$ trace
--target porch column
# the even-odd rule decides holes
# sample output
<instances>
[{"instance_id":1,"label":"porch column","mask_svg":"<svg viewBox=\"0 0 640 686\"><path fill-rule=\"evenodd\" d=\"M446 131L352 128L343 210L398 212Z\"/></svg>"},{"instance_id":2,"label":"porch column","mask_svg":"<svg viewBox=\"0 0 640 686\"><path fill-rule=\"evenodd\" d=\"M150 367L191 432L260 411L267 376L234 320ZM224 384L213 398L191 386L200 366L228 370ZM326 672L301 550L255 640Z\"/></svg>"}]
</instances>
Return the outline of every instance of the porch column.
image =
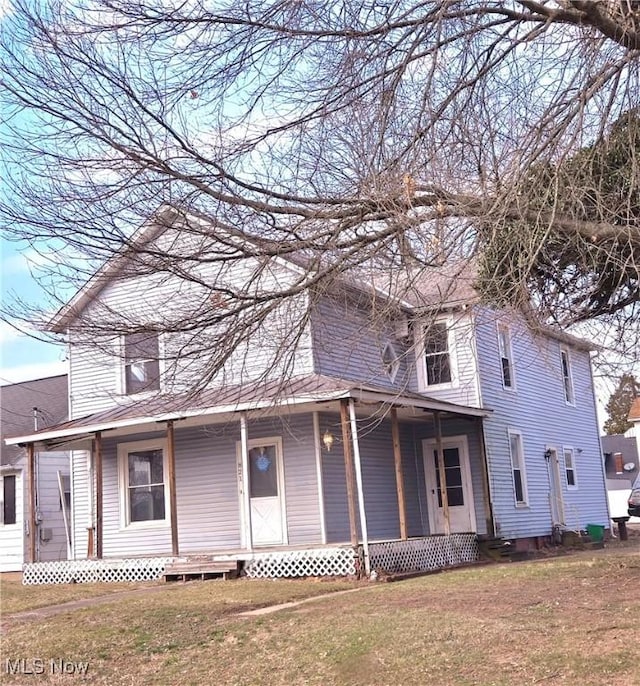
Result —
<instances>
[{"instance_id":1,"label":"porch column","mask_svg":"<svg viewBox=\"0 0 640 686\"><path fill-rule=\"evenodd\" d=\"M354 453L354 458L358 500L359 509L365 571L367 578L371 573L370 563L367 526L363 486L361 462L357 429L354 400L352 398L348 401Z\"/></svg>"},{"instance_id":2,"label":"porch column","mask_svg":"<svg viewBox=\"0 0 640 686\"><path fill-rule=\"evenodd\" d=\"M101 432L96 432L94 436L93 447L94 456L95 486L95 557L102 560L103 554L103 468L102 441Z\"/></svg>"},{"instance_id":3,"label":"porch column","mask_svg":"<svg viewBox=\"0 0 640 686\"><path fill-rule=\"evenodd\" d=\"M244 530L245 546L247 550L252 550L253 546L251 523L250 483L249 478L249 456L248 437L247 420L246 413L242 413L240 419L241 441L241 450L242 492L244 520Z\"/></svg>"},{"instance_id":4,"label":"porch column","mask_svg":"<svg viewBox=\"0 0 640 686\"><path fill-rule=\"evenodd\" d=\"M358 535L356 515L356 497L355 493L356 489L352 451L352 446L351 433L349 423L349 399L344 398L340 400L341 424L345 465L345 471L347 494L349 518L351 543L355 548L358 544Z\"/></svg>"},{"instance_id":5,"label":"porch column","mask_svg":"<svg viewBox=\"0 0 640 686\"><path fill-rule=\"evenodd\" d=\"M440 481L440 490L443 510L445 529L445 534L450 535L450 520L448 498L446 483L446 474L444 460L443 446L440 413L439 411L434 411L434 425L436 437L436 447L439 477Z\"/></svg>"},{"instance_id":6,"label":"porch column","mask_svg":"<svg viewBox=\"0 0 640 686\"><path fill-rule=\"evenodd\" d=\"M484 421L480 418L478 419L479 431L479 435L481 459L480 458L482 478L485 515L486 531L488 535L495 535L494 525L493 510L490 491L489 481L488 460L484 430Z\"/></svg>"},{"instance_id":7,"label":"porch column","mask_svg":"<svg viewBox=\"0 0 640 686\"><path fill-rule=\"evenodd\" d=\"M35 476L35 450L33 442L27 445L27 482L28 504L28 519L29 537L28 562L32 563L36 561L36 499Z\"/></svg>"},{"instance_id":8,"label":"porch column","mask_svg":"<svg viewBox=\"0 0 640 686\"><path fill-rule=\"evenodd\" d=\"M175 476L175 450L174 427L174 422L170 419L167 423L167 441L168 475L171 537L172 555L176 558L179 554L178 528L177 515L177 506Z\"/></svg>"},{"instance_id":9,"label":"porch column","mask_svg":"<svg viewBox=\"0 0 640 686\"><path fill-rule=\"evenodd\" d=\"M397 495L399 515L400 533L401 540L407 540L406 507L402 463L402 459L397 412L396 408L391 408L391 419L393 450L394 454L395 471Z\"/></svg>"}]
</instances>

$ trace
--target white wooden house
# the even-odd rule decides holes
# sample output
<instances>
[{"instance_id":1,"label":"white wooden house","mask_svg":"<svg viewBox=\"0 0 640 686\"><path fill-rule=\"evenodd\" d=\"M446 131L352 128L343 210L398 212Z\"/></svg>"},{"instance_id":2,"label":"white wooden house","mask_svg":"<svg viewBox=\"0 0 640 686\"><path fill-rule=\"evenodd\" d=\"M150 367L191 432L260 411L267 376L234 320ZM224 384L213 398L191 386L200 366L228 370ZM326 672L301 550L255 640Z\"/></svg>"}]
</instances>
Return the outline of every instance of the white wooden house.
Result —
<instances>
[{"instance_id":1,"label":"white wooden house","mask_svg":"<svg viewBox=\"0 0 640 686\"><path fill-rule=\"evenodd\" d=\"M62 425L16 437L11 442L40 447L63 444L73 450L73 559L65 566L28 565L26 579L153 578L175 560L235 561L251 576L290 576L436 568L476 559L478 535L503 537L522 547L540 544L559 529L583 529L587 523L609 525L588 344L555 331L531 331L517 316L482 306L472 288L473 274L424 273L398 297L381 283L338 281L329 289L295 289L309 272L299 262L276 256L267 261L236 252L231 239L195 246L192 231L184 236L186 279L149 264L143 276L124 254L106 265L54 318L53 329L68 333L70 420ZM254 295L290 287L291 296L272 305L248 335L214 326L187 337L170 331L188 319L197 323L203 312L225 305L210 288L223 292L239 286ZM184 219L175 214L162 218L169 229L151 225L140 240L179 243ZM201 384L203 371L223 339L232 350L218 374ZM99 331L92 323L121 318L140 327L124 337ZM191 267L188 252L197 249L200 260Z\"/></svg>"},{"instance_id":2,"label":"white wooden house","mask_svg":"<svg viewBox=\"0 0 640 686\"><path fill-rule=\"evenodd\" d=\"M18 446L8 446L3 443L5 437L27 432L57 424L66 419L68 402L66 375L0 386L0 425L2 438L0 449L0 572L21 571L25 560L47 561L66 560L70 554L70 469L68 452L55 450L34 451L31 456L33 472L33 523L29 518L30 505L28 497L26 473L30 463L28 451ZM35 535L29 536L30 524Z\"/></svg>"}]
</instances>

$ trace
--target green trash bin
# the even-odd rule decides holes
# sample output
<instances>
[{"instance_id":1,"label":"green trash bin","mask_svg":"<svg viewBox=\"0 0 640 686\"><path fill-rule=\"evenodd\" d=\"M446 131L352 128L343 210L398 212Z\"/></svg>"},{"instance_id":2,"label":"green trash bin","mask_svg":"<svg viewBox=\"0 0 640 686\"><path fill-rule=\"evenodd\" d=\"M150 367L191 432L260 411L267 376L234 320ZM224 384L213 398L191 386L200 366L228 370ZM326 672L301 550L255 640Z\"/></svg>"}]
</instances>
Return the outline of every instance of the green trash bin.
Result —
<instances>
[{"instance_id":1,"label":"green trash bin","mask_svg":"<svg viewBox=\"0 0 640 686\"><path fill-rule=\"evenodd\" d=\"M586 529L588 536L595 542L599 542L603 540L604 536L605 526L597 524L587 524Z\"/></svg>"}]
</instances>

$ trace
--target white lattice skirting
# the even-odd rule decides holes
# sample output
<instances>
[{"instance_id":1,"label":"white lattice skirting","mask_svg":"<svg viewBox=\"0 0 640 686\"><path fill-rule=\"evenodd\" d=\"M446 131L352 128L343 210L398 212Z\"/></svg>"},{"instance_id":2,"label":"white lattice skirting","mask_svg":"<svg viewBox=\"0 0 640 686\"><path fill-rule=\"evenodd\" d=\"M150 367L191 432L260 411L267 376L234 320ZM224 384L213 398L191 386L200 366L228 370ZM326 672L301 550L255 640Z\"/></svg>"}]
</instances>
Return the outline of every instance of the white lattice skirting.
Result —
<instances>
[{"instance_id":1,"label":"white lattice skirting","mask_svg":"<svg viewBox=\"0 0 640 686\"><path fill-rule=\"evenodd\" d=\"M478 548L475 533L467 534L452 534L448 536L442 535L399 541L373 543L369 545L370 566L372 570L382 570L389 573L398 572L425 571L444 568L474 561L478 559Z\"/></svg>"},{"instance_id":2,"label":"white lattice skirting","mask_svg":"<svg viewBox=\"0 0 640 686\"><path fill-rule=\"evenodd\" d=\"M355 575L357 570L357 553L353 548L328 548L265 553L246 563L245 572L249 578L283 578L321 576L346 576Z\"/></svg>"},{"instance_id":3,"label":"white lattice skirting","mask_svg":"<svg viewBox=\"0 0 640 686\"><path fill-rule=\"evenodd\" d=\"M116 582L128 582L149 581L161 578L164 573L166 565L174 559L170 557L99 560L86 560L42 562L25 565L23 571L23 584L28 585L73 583Z\"/></svg>"}]
</instances>

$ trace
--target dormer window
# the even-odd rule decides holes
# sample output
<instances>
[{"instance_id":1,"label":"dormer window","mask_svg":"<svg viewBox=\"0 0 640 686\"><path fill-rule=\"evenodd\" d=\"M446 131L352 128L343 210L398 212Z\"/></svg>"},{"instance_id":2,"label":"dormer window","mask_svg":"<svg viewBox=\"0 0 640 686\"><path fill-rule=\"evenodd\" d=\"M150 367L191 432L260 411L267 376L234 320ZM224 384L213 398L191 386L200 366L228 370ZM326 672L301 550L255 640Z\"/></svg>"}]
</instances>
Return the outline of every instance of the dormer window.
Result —
<instances>
[{"instance_id":1,"label":"dormer window","mask_svg":"<svg viewBox=\"0 0 640 686\"><path fill-rule=\"evenodd\" d=\"M398 354L394 347L391 343L387 342L383 349L382 354L383 365L387 374L392 382L395 380L400 366L400 362Z\"/></svg>"},{"instance_id":2,"label":"dormer window","mask_svg":"<svg viewBox=\"0 0 640 686\"><path fill-rule=\"evenodd\" d=\"M157 332L144 332L125 335L124 340L125 370L125 391L127 395L148 391L159 390L160 386L159 361L159 345Z\"/></svg>"},{"instance_id":3,"label":"dormer window","mask_svg":"<svg viewBox=\"0 0 640 686\"><path fill-rule=\"evenodd\" d=\"M450 383L452 379L450 356L448 338L448 327L446 322L432 322L425 331L424 350L426 365L426 378L428 386L440 384Z\"/></svg>"}]
</instances>

